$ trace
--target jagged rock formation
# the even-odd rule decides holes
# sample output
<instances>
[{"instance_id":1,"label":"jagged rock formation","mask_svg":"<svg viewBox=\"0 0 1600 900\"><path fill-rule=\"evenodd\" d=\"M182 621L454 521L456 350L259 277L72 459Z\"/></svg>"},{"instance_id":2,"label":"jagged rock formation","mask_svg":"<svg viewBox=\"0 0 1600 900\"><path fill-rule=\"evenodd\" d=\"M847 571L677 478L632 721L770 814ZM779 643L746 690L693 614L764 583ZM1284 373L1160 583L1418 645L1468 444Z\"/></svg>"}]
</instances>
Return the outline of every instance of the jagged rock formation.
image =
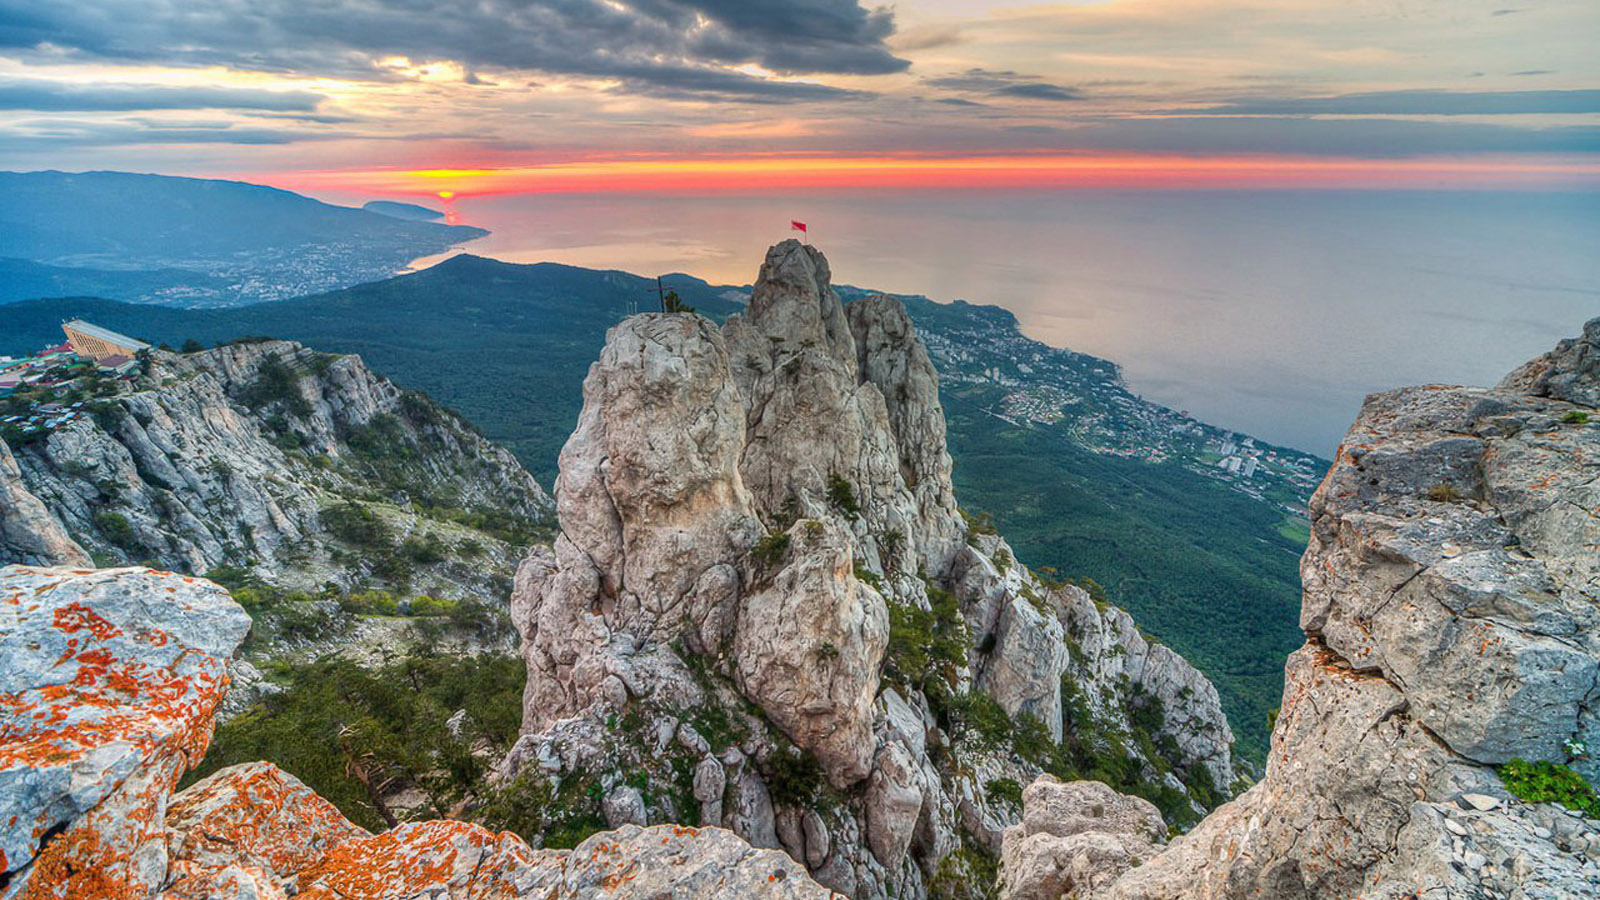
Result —
<instances>
[{"instance_id":1,"label":"jagged rock formation","mask_svg":"<svg viewBox=\"0 0 1600 900\"><path fill-rule=\"evenodd\" d=\"M38 440L0 452L0 562L83 565L91 555L100 565L136 562L199 574L227 565L246 566L275 584L316 590L329 582L347 586L384 584L395 546L352 545L332 518L353 509L367 512L392 535L436 542L443 560L403 567L417 587L503 596L491 576L512 571L522 548L504 538L548 514L550 499L513 457L422 395L404 392L368 370L359 357L317 353L290 341L251 341L184 355L156 351L134 389L87 402L85 415Z\"/></svg>"},{"instance_id":2,"label":"jagged rock formation","mask_svg":"<svg viewBox=\"0 0 1600 900\"><path fill-rule=\"evenodd\" d=\"M636 316L615 327L584 385L584 412L562 455L555 496L562 530L551 550L534 552L518 573L512 606L528 666L524 735L503 766L506 779L552 779L566 796L603 795L607 820L723 824L759 847L782 847L825 885L856 898L950 894L966 879L989 879L983 860L1000 854L1002 830L1021 812L1006 792L1068 756L1113 768L1186 809L1234 782L1231 738L1213 686L1175 655L1144 640L1121 611L1100 607L1075 586L1045 583L1017 562L1002 538L969 527L955 505L936 375L899 302L881 296L842 307L820 252L790 240L770 249L747 310L720 328L690 313Z\"/></svg>"},{"instance_id":3,"label":"jagged rock formation","mask_svg":"<svg viewBox=\"0 0 1600 900\"><path fill-rule=\"evenodd\" d=\"M519 837L456 821L413 822L379 835L368 835L289 774L263 762L226 768L173 796L172 787L204 754L227 683L227 660L249 627L249 617L221 588L200 579L141 569L81 570L13 566L0 569L0 770L0 897L4 900L283 900L290 895L307 900L477 900L488 897L530 900L642 900L671 895L723 900L824 900L832 896L783 853L756 849L724 829L634 826L594 835L570 851L534 850Z\"/></svg>"},{"instance_id":4,"label":"jagged rock formation","mask_svg":"<svg viewBox=\"0 0 1600 900\"><path fill-rule=\"evenodd\" d=\"M1600 422L1591 422L1600 395L1599 318L1577 339L1519 369L1493 390L1429 385L1370 396L1311 506L1315 529L1303 562L1305 647L1292 655L1265 779L1157 856L1092 895L1115 898L1469 898L1600 897L1600 824L1555 805L1518 802L1494 768L1515 758L1570 765L1593 783L1600 767L1586 751L1600 735L1600 634L1596 602L1600 597Z\"/></svg>"}]
</instances>

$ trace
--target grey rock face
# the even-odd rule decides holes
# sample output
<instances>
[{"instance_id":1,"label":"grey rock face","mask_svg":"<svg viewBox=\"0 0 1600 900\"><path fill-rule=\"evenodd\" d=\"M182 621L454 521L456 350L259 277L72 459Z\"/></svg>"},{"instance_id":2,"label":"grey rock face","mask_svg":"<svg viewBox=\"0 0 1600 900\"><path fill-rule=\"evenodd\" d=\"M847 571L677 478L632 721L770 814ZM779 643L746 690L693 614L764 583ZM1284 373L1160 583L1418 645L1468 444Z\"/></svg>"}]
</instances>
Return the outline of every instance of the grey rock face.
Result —
<instances>
[{"instance_id":1,"label":"grey rock face","mask_svg":"<svg viewBox=\"0 0 1600 900\"><path fill-rule=\"evenodd\" d=\"M1175 656L1169 660L1073 588L1047 586L1019 563L998 536L970 534L954 502L936 375L899 302L882 296L843 307L831 287L828 263L815 249L790 240L769 250L746 311L719 328L684 313L637 316L616 325L586 381L579 425L564 449L556 493L562 533L551 550L536 550L519 569L512 605L529 672L522 737L501 772L606 773L613 784L672 757L672 773L693 772L693 809L675 811L678 818L725 825L756 847L782 847L825 885L860 898L924 898L931 879L967 877L953 857L965 822L978 823L982 845L998 853L1001 830L1021 812L995 800L989 784L1033 780L1039 766L970 733L948 733L925 689L945 702L979 691L1010 717L1033 717L1058 739L1063 728L1063 675L1072 674L1107 729L1127 731L1132 692L1197 692L1211 703L1170 722L1185 776L1206 767L1224 787L1233 781L1228 732L1213 688ZM949 672L902 671L907 661L886 660L895 615L910 630L902 644L941 638L956 644ZM1071 628L1102 636L1079 660L1068 659ZM1111 664L1119 640L1140 644L1126 664ZM895 667L899 684L885 690L885 666ZM1140 759L1153 777L1170 762Z\"/></svg>"},{"instance_id":2,"label":"grey rock face","mask_svg":"<svg viewBox=\"0 0 1600 900\"><path fill-rule=\"evenodd\" d=\"M0 559L27 565L87 566L91 564L89 556L65 531L40 500L29 491L23 481L21 471L9 447L0 440Z\"/></svg>"},{"instance_id":3,"label":"grey rock face","mask_svg":"<svg viewBox=\"0 0 1600 900\"><path fill-rule=\"evenodd\" d=\"M1600 430L1584 421L1593 408L1596 320L1581 337L1517 371L1494 390L1431 386L1371 396L1311 505L1315 529L1301 568L1305 590L1301 620L1309 643L1291 656L1266 778L1153 860L1133 870L1099 895L1120 898L1397 898L1405 896L1550 898L1600 896L1600 873L1586 849L1599 839L1595 824L1552 807L1518 802L1505 791L1493 766L1513 758L1567 763L1566 741L1592 741L1600 732L1593 709L1600 696L1600 643L1595 602L1600 584L1600 495L1592 461L1600 456ZM1599 773L1588 758L1572 766L1593 781Z\"/></svg>"},{"instance_id":4,"label":"grey rock face","mask_svg":"<svg viewBox=\"0 0 1600 900\"><path fill-rule=\"evenodd\" d=\"M157 351L132 391L101 402L104 408L58 429L49 437L12 451L0 450L0 562L44 561L80 565L91 555L103 562L150 561L178 571L198 572L251 562L259 575L296 586L320 588L325 581L357 581L361 573L332 559L323 508L341 499L393 493L366 472L359 439L375 428L365 446L404 456L407 477L433 495L450 496L458 507L494 510L532 520L547 516L551 501L513 457L419 395L407 395L366 368L359 357L319 354L289 341L258 341L182 355ZM483 565L457 566L447 575L456 582L481 577ZM510 549L486 538L489 562ZM389 497L393 505L410 507L411 497Z\"/></svg>"}]
</instances>

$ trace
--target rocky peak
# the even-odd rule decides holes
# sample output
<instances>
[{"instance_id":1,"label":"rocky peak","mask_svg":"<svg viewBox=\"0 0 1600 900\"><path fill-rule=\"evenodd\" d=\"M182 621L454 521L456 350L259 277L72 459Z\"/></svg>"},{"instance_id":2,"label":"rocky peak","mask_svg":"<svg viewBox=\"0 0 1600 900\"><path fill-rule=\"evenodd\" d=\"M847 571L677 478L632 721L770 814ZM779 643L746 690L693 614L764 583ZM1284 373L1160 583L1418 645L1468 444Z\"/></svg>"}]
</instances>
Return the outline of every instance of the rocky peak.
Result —
<instances>
[{"instance_id":1,"label":"rocky peak","mask_svg":"<svg viewBox=\"0 0 1600 900\"><path fill-rule=\"evenodd\" d=\"M610 824L678 821L727 826L757 846L782 847L825 885L857 897L926 897L935 877L954 878L952 854L964 841L998 855L1002 830L1020 812L988 785L1026 782L1059 755L1071 705L1080 730L1103 727L1117 749L1138 704L1199 697L1136 746L1168 745L1172 759L1134 749L1126 772L1190 803L1183 777L1231 785L1230 735L1210 683L1180 660L1143 648L1123 666L1111 664L1134 629L1069 585L1047 585L1020 564L999 536L970 533L955 505L936 373L900 302L883 296L841 305L825 258L814 248L787 240L767 252L748 310L719 328L693 314L649 314L619 322L584 383L584 411L562 455L556 497L561 530L552 549L536 551L519 570L512 606L529 672L522 738L504 765L505 777L592 778ZM1027 760L1009 746L1012 728L1048 735ZM977 732L964 709L995 709L992 735Z\"/></svg>"},{"instance_id":2,"label":"rocky peak","mask_svg":"<svg viewBox=\"0 0 1600 900\"><path fill-rule=\"evenodd\" d=\"M744 317L754 331L773 345L770 349L775 360L780 362L795 354L812 349L820 350L841 364L854 377L855 349L839 298L831 289L831 272L826 258L816 248L792 238L770 247L762 264Z\"/></svg>"}]
</instances>

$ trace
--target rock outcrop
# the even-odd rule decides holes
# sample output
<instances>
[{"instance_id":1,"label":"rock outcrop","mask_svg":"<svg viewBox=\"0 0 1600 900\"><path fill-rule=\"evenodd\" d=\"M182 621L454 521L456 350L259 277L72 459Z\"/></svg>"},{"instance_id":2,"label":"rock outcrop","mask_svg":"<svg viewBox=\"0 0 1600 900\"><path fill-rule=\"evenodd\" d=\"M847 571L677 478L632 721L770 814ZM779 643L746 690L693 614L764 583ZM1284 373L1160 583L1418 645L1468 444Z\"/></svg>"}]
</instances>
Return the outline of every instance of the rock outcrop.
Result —
<instances>
[{"instance_id":1,"label":"rock outcrop","mask_svg":"<svg viewBox=\"0 0 1600 900\"><path fill-rule=\"evenodd\" d=\"M227 685L227 660L248 629L249 617L222 589L200 579L143 569L79 570L12 566L0 569L0 826L0 898L7 900L316 900L478 900L489 897L529 900L620 900L680 896L722 900L826 900L832 896L783 852L758 849L726 830L661 826L596 833L571 851L535 850L518 836L459 821L414 822L375 836L363 831L292 776L264 762L228 767L172 795L179 778L202 759Z\"/></svg>"},{"instance_id":2,"label":"rock outcrop","mask_svg":"<svg viewBox=\"0 0 1600 900\"><path fill-rule=\"evenodd\" d=\"M562 456L555 496L562 530L551 551L536 551L519 570L512 605L529 671L523 736L502 768L505 778L549 778L565 796L605 797L603 812L647 821L722 824L758 847L781 847L823 884L854 897L925 897L933 883L977 876L973 860L999 854L1003 829L1019 815L1004 786L1030 782L1043 768L1110 758L1129 783L1141 782L1189 814L1235 781L1229 732L1213 686L1169 651L1149 645L1120 611L1098 605L1074 586L1044 582L1016 561L1002 538L969 526L955 504L936 374L899 301L879 296L843 306L831 287L827 260L815 249L790 240L769 250L746 311L719 328L695 314L636 315L615 327L584 385L584 410ZM1138 739L1134 733L1159 701L1176 711Z\"/></svg>"},{"instance_id":3,"label":"rock outcrop","mask_svg":"<svg viewBox=\"0 0 1600 900\"><path fill-rule=\"evenodd\" d=\"M0 866L6 899L154 897L166 878L168 854L163 826L168 797L180 777L201 759L210 741L214 714L227 690L227 659L248 631L250 618L218 587L192 578L143 570L79 570L9 567L0 570Z\"/></svg>"},{"instance_id":4,"label":"rock outcrop","mask_svg":"<svg viewBox=\"0 0 1600 900\"><path fill-rule=\"evenodd\" d=\"M1023 822L1006 830L1002 854L999 893L1003 900L1076 900L1093 896L1094 892L1152 856L1165 839L1167 828L1158 810L1149 802L1117 793L1099 781L1062 782L1046 774L1023 791Z\"/></svg>"},{"instance_id":5,"label":"rock outcrop","mask_svg":"<svg viewBox=\"0 0 1600 900\"><path fill-rule=\"evenodd\" d=\"M317 353L292 342L261 340L182 355L155 350L134 386L86 401L78 418L35 440L0 452L0 563L59 565L141 563L200 574L225 565L246 566L277 584L316 589L331 581L347 585L371 583L370 565L337 552L342 543L329 521L331 509L351 502L392 521L393 531L435 535L451 549L472 540L483 556L419 573L419 583L471 584L496 568L509 574L523 549L429 511L471 510L485 518L532 522L548 515L550 499L513 457L422 395L405 392L370 371L358 357Z\"/></svg>"},{"instance_id":6,"label":"rock outcrop","mask_svg":"<svg viewBox=\"0 0 1600 900\"><path fill-rule=\"evenodd\" d=\"M9 447L0 440L0 559L28 565L48 565L87 566L91 564L89 554L71 538L39 499L24 484L21 471Z\"/></svg>"},{"instance_id":7,"label":"rock outcrop","mask_svg":"<svg viewBox=\"0 0 1600 900\"><path fill-rule=\"evenodd\" d=\"M1115 898L1302 898L1308 900L1513 897L1527 900L1600 896L1600 823L1553 804L1521 802L1503 784L1497 767L1514 759L1569 766L1593 784L1600 768L1588 750L1600 736L1600 610L1600 480L1600 423L1595 408L1600 377L1599 319L1585 333L1515 372L1494 390L1429 385L1370 396L1311 505L1314 531L1302 565L1306 645L1289 658L1283 702L1264 779L1160 854L1091 895Z\"/></svg>"}]
</instances>

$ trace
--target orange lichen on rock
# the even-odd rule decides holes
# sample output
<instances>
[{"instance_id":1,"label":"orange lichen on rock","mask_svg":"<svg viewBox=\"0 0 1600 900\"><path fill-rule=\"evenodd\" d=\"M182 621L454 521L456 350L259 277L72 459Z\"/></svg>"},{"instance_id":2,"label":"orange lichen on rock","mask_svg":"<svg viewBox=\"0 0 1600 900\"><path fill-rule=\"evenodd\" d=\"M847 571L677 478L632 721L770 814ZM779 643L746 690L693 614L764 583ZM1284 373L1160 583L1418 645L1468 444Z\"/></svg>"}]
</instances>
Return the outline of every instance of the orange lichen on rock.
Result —
<instances>
[{"instance_id":1,"label":"orange lichen on rock","mask_svg":"<svg viewBox=\"0 0 1600 900\"><path fill-rule=\"evenodd\" d=\"M166 871L164 820L167 799L181 774L202 757L211 737L215 712L226 693L228 658L249 629L249 616L221 589L204 581L183 585L184 609L159 590L178 579L141 569L82 571L13 566L0 569L0 596L8 597L6 628L0 630L0 657L12 662L0 676L0 821L12 823L0 833L0 856L20 898L147 898L159 888Z\"/></svg>"},{"instance_id":2,"label":"orange lichen on rock","mask_svg":"<svg viewBox=\"0 0 1600 900\"><path fill-rule=\"evenodd\" d=\"M527 870L541 855L512 833L495 834L479 826L458 821L440 820L402 825L386 833L343 843L332 850L321 864L301 873L296 880L298 900L401 900L427 893L430 888L452 898L519 897L511 877Z\"/></svg>"},{"instance_id":3,"label":"orange lichen on rock","mask_svg":"<svg viewBox=\"0 0 1600 900\"><path fill-rule=\"evenodd\" d=\"M269 763L257 762L221 769L173 797L167 811L168 846L171 859L206 866L243 865L260 868L278 878L296 874L321 862L331 849L351 840L369 837L369 833L348 821L334 806L291 775Z\"/></svg>"}]
</instances>

